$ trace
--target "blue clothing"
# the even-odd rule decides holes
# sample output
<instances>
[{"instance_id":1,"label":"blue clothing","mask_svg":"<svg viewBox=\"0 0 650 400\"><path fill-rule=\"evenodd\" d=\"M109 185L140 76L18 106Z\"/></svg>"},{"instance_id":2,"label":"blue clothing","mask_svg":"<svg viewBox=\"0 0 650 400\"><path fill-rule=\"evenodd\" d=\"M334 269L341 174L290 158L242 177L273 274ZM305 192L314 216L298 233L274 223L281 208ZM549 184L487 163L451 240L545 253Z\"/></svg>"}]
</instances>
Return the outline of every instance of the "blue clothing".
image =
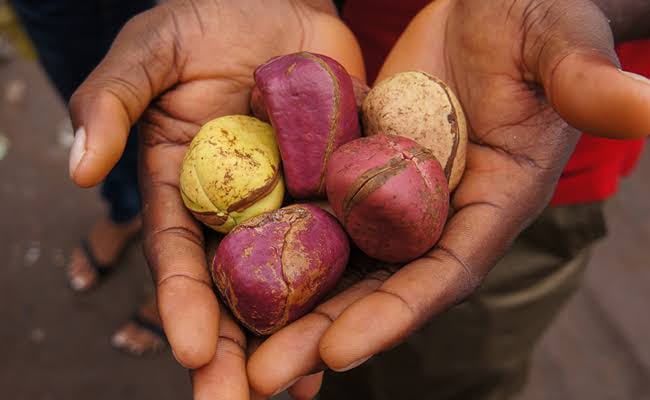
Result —
<instances>
[{"instance_id":1,"label":"blue clothing","mask_svg":"<svg viewBox=\"0 0 650 400\"><path fill-rule=\"evenodd\" d=\"M133 16L154 6L155 0L10 0L31 39L38 53L40 61L63 100L67 103L75 89L79 86L106 54L115 37L126 22ZM133 127L124 154L102 184L101 190L102 196L109 204L110 217L114 222L121 223L129 221L140 212L141 202L137 180L137 129Z\"/></svg>"}]
</instances>

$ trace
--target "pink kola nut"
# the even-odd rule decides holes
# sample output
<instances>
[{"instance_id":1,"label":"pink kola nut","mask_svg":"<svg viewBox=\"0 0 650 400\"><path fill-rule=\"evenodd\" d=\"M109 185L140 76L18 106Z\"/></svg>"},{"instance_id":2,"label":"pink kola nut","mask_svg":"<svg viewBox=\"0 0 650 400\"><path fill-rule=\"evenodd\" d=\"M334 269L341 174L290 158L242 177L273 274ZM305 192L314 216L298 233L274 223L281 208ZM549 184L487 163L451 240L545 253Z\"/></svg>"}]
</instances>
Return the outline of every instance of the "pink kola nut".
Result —
<instances>
[{"instance_id":1,"label":"pink kola nut","mask_svg":"<svg viewBox=\"0 0 650 400\"><path fill-rule=\"evenodd\" d=\"M304 204L297 204L257 216L239 225L222 240L216 252L212 267L213 279L223 298L235 316L252 332L262 335L270 334L307 313L333 288L341 276L347 264L350 250L348 238L335 217L315 206Z\"/></svg>"},{"instance_id":2,"label":"pink kola nut","mask_svg":"<svg viewBox=\"0 0 650 400\"><path fill-rule=\"evenodd\" d=\"M255 82L263 98L267 113L275 130L283 163L284 175L288 192L296 199L321 198L325 196L324 179L326 164L333 151L341 145L361 135L352 81L348 73L338 62L324 55L302 52L274 58L255 70Z\"/></svg>"},{"instance_id":3,"label":"pink kola nut","mask_svg":"<svg viewBox=\"0 0 650 400\"><path fill-rule=\"evenodd\" d=\"M420 256L433 247L440 237L447 217L449 205L449 194L446 177L440 165L431 152L414 141L400 136L375 135L350 142L336 150L329 161L326 178L328 199L335 213L356 245L369 256L387 262L407 262Z\"/></svg>"}]
</instances>

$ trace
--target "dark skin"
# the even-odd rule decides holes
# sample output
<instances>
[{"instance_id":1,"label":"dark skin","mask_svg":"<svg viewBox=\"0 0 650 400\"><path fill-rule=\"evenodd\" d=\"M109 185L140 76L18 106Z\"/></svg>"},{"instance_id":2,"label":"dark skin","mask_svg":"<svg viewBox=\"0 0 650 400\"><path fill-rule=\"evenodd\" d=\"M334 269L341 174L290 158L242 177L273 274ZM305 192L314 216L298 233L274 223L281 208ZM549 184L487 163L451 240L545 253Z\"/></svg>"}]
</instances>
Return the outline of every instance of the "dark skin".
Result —
<instances>
[{"instance_id":1,"label":"dark skin","mask_svg":"<svg viewBox=\"0 0 650 400\"><path fill-rule=\"evenodd\" d=\"M341 61L352 74L363 75L357 45L326 3L252 2L171 1L133 20L120 35L108 56L76 93L70 105L75 127L85 127L87 138L81 160L70 172L81 187L97 184L120 155L128 127L142 115L141 183L144 197L145 250L156 283L160 315L177 359L193 371L195 398L245 399L267 396L289 385L295 398L312 398L320 385L320 375L310 375L326 367L338 370L350 369L364 359L396 345L427 320L469 296L522 229L544 208L579 136L574 127L610 137L642 137L650 133L650 84L617 71L611 31L601 11L588 0L558 2L542 0L438 0L417 16L388 57L379 78L404 70L420 69L435 74L451 85L464 107L470 127L467 170L452 199L453 214L438 245L425 256L402 267L369 265L351 270L339 292L309 314L268 338L260 347L253 346L227 312L219 309L206 267L202 228L183 207L178 191L178 170L187 145L202 123L222 114L247 113L253 67L276 55L305 49L325 53Z\"/></svg>"},{"instance_id":2,"label":"dark skin","mask_svg":"<svg viewBox=\"0 0 650 400\"><path fill-rule=\"evenodd\" d=\"M155 282L158 307L163 326L175 356L180 363L193 371L195 398L246 398L249 394L245 368L246 351L250 344L229 313L220 310L207 269L203 228L183 207L178 188L180 166L187 147L201 125L218 116L247 113L254 68L274 56L305 50L327 54L337 59L353 74L364 77L360 51L351 33L336 16L334 7L327 1L274 1L271 8L267 0L245 0L234 2L175 0L164 4L138 16L128 23L118 36L106 58L71 98L70 109L75 128L84 128L86 140L72 147L85 150L71 157L71 177L80 186L91 186L100 182L122 153L129 127L139 118L141 139L140 178L143 200L144 240L145 253ZM300 395L304 390L304 382L295 384Z\"/></svg>"}]
</instances>

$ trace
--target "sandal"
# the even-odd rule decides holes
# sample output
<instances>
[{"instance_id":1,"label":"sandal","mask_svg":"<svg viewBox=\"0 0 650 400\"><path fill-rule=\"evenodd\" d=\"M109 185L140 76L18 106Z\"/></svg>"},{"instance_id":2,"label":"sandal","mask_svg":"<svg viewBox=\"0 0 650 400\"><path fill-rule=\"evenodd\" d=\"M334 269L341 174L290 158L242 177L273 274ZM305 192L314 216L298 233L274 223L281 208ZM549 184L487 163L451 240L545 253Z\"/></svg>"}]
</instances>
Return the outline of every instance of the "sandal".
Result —
<instances>
[{"instance_id":1,"label":"sandal","mask_svg":"<svg viewBox=\"0 0 650 400\"><path fill-rule=\"evenodd\" d=\"M98 284L115 270L115 266L121 262L126 252L128 245L124 248L113 262L109 263L102 263L98 261L92 250L89 242L87 239L83 239L80 243L79 249L81 250L82 254L86 261L86 264L95 275L95 279L90 283L86 283L74 276L69 276L70 287L75 291L80 292L85 292L97 286Z\"/></svg>"},{"instance_id":2,"label":"sandal","mask_svg":"<svg viewBox=\"0 0 650 400\"><path fill-rule=\"evenodd\" d=\"M85 239L80 242L80 247L83 252L88 264L94 271L100 279L104 278L108 275L113 271L113 267L121 261L122 256L124 252L121 253L114 262L106 264L100 263L92 252L89 241Z\"/></svg>"},{"instance_id":3,"label":"sandal","mask_svg":"<svg viewBox=\"0 0 650 400\"><path fill-rule=\"evenodd\" d=\"M138 313L134 313L127 323L116 332L111 339L111 343L116 349L121 350L134 355L140 356L147 353L156 353L166 347L167 339L162 327L158 324L144 317Z\"/></svg>"},{"instance_id":4,"label":"sandal","mask_svg":"<svg viewBox=\"0 0 650 400\"><path fill-rule=\"evenodd\" d=\"M105 218L96 222L90 233L73 251L71 258L68 263L67 272L69 282L72 289L78 292L86 291L96 286L104 278L112 272L123 259L134 238L139 235L141 228L141 221L139 217L125 224L116 224ZM98 256L107 252L106 257L101 257L104 262L100 261Z\"/></svg>"}]
</instances>

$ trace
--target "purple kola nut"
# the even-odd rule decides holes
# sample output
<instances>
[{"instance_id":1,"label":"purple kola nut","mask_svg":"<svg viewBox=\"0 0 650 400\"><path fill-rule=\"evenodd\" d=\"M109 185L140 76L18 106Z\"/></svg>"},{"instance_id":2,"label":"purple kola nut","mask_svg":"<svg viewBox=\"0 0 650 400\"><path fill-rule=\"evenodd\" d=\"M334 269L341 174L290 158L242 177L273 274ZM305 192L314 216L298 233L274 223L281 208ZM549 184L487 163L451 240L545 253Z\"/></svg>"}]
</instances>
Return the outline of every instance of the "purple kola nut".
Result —
<instances>
[{"instance_id":1,"label":"purple kola nut","mask_svg":"<svg viewBox=\"0 0 650 400\"><path fill-rule=\"evenodd\" d=\"M430 150L407 138L391 135L376 135L355 140L342 146L334 152L328 165L326 178L328 199L337 217L358 247L368 255L379 260L392 263L410 261L422 255L436 244L441 234L447 217L449 205L449 192L444 171Z\"/></svg>"},{"instance_id":2,"label":"purple kola nut","mask_svg":"<svg viewBox=\"0 0 650 400\"><path fill-rule=\"evenodd\" d=\"M347 264L350 250L348 238L336 218L316 206L305 204L296 204L254 217L238 225L221 241L214 258L212 266L213 279L223 298L239 321L251 331L260 335L270 334L307 313L333 288L341 276Z\"/></svg>"},{"instance_id":3,"label":"purple kola nut","mask_svg":"<svg viewBox=\"0 0 650 400\"><path fill-rule=\"evenodd\" d=\"M255 85L251 92L250 106L252 115L261 120L270 124L270 120L266 110L266 105L263 98L261 93L257 85Z\"/></svg>"},{"instance_id":4,"label":"purple kola nut","mask_svg":"<svg viewBox=\"0 0 650 400\"><path fill-rule=\"evenodd\" d=\"M255 70L255 81L262 98L269 118L275 130L282 159L285 179L288 192L295 198L300 199L325 197L324 178L327 162L333 151L341 145L360 136L360 127L352 81L346 70L337 62L327 56L304 52L273 58Z\"/></svg>"}]
</instances>

